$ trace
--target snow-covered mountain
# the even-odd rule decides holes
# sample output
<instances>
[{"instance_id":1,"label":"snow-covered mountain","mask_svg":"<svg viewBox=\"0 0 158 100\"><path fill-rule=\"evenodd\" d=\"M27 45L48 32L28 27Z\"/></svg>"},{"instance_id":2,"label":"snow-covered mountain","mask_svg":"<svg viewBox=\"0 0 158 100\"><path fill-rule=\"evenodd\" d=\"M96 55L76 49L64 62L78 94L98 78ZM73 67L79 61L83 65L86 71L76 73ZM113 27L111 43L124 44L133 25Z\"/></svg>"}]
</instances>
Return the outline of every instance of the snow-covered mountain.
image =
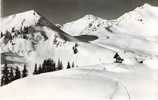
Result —
<instances>
[{"instance_id":1,"label":"snow-covered mountain","mask_svg":"<svg viewBox=\"0 0 158 100\"><path fill-rule=\"evenodd\" d=\"M25 27L30 27L30 26L34 27L34 30L39 31L44 31L44 30L37 28L40 27L40 28L46 26L44 27L48 27L50 28L54 31L59 33L61 34L57 34L57 35L66 40L70 40L71 39L73 41L77 41L77 39L75 39L68 34L59 29L58 27L50 22L44 17L38 13L33 10L28 11L24 12L18 14L12 15L1 19L2 24L1 22L2 27L0 28L0 32L2 32L2 34L6 33L8 31L12 33L15 33L11 31L15 30L13 31L20 30L24 30Z\"/></svg>"},{"instance_id":2,"label":"snow-covered mountain","mask_svg":"<svg viewBox=\"0 0 158 100\"><path fill-rule=\"evenodd\" d=\"M130 51L143 55L148 55L153 56L158 55L157 49L158 49L157 41L158 31L157 33L158 18L157 19L158 14L157 7L152 6L148 4L144 4L143 6L139 7L138 7L132 11L128 12L116 19L112 20L105 20L101 18L91 15L87 15L82 18L75 21L70 22L63 25L62 30L69 33L73 35L94 35L100 37L95 41L91 41L97 45L108 46L106 45L116 48L122 49L126 51Z\"/></svg>"},{"instance_id":3,"label":"snow-covered mountain","mask_svg":"<svg viewBox=\"0 0 158 100\"><path fill-rule=\"evenodd\" d=\"M33 10L31 10L29 11L17 14L2 18L1 21L2 27L0 27L0 31L4 33L5 32L8 30L9 31L13 30L11 29L14 28L16 29L14 30L20 30L22 28L27 27L32 25L36 25L40 19L42 17Z\"/></svg>"},{"instance_id":4,"label":"snow-covered mountain","mask_svg":"<svg viewBox=\"0 0 158 100\"><path fill-rule=\"evenodd\" d=\"M142 37L146 39L151 39L153 38L158 39L156 38L158 34L156 27L158 23L158 18L157 20L158 12L158 7L155 7L148 4L144 4L143 6L138 7L132 11L128 12L124 14L118 18L113 20L106 20L96 16L91 15L87 15L78 20L74 21L64 24L62 29L67 32L72 34L75 35L88 34L84 31L87 31L89 28L89 31L96 31L100 29L100 28L104 28L112 31L116 33L120 32L125 34L129 34L135 36ZM110 28L110 29L108 28L109 26Z\"/></svg>"},{"instance_id":5,"label":"snow-covered mountain","mask_svg":"<svg viewBox=\"0 0 158 100\"><path fill-rule=\"evenodd\" d=\"M85 15L85 16L75 21L74 21L64 24L62 28L61 29L68 33L72 34L73 35L82 35L86 34L85 31L86 30L90 29L89 30L89 32L91 28L91 31L96 31L99 27L103 27L107 25L108 21L103 19L90 14L89 15Z\"/></svg>"},{"instance_id":6,"label":"snow-covered mountain","mask_svg":"<svg viewBox=\"0 0 158 100\"><path fill-rule=\"evenodd\" d=\"M77 37L74 37L63 31L57 26L48 21L47 19L40 14L32 10L30 11L29 11L17 14L1 19L2 21L2 26L1 30L3 37L1 37L0 43L1 49L1 53L14 53L18 55L23 56L23 61L20 61L21 62L24 62L30 64L39 63L43 61L43 59L50 58L57 60L59 59L63 61L63 64L67 64L68 61L73 62L77 65L80 66L87 65L98 64L102 62L108 62L106 63L112 62L114 61L113 57L115 53L116 52L109 49L93 44L91 44L84 40ZM5 59L9 60L16 62L19 62L15 60L18 59L11 56L7 56ZM73 48L76 44L78 44L77 48L76 48L78 52L75 55ZM90 58L89 58L92 54L94 56Z\"/></svg>"},{"instance_id":7,"label":"snow-covered mountain","mask_svg":"<svg viewBox=\"0 0 158 100\"><path fill-rule=\"evenodd\" d=\"M1 33L5 35L9 31L14 39L8 40L3 37L0 39L1 53L8 52L12 52L24 57L24 60L28 62L37 63L41 62L43 59L51 57L55 59L63 59L66 63L67 61L76 62L78 66L85 65L89 65L101 63L106 63L113 62L113 57L116 52L120 52L119 53L124 59L124 63L132 64L138 61L138 62L142 60L147 60L153 57L156 57L158 53L157 48L158 50L158 45L156 41L151 41L146 35L140 36L145 33L137 31L141 34L138 35L131 31L127 33L121 30L128 30L132 28L128 27L122 27L124 22L124 26L128 26L130 22L135 22L129 20L134 19L140 9L143 13L154 13L154 16L156 16L156 11L151 9L155 9L157 8L146 4L144 6L136 8L135 10L128 13L115 20L105 20L99 17L91 15L87 15L82 18L78 20L67 23L62 26L56 25L53 24L40 14L32 10L17 14L6 17L1 19L2 25L0 29ZM25 36L21 35L16 35L17 31L24 31L27 26L29 30ZM77 48L79 52L76 54L73 53L73 47L76 43L80 45ZM88 42L88 37L93 36L98 37L92 41ZM148 21L150 17L146 17L150 14L145 14L141 16L144 16ZM145 30L145 31L150 29L150 27L144 28L141 26L142 31ZM12 60L12 57L7 57L8 60ZM138 27L133 27L132 30L134 30ZM153 24L148 22L143 24ZM27 37L27 39L21 38L22 37ZM92 54L94 57L89 58ZM152 18L153 21L156 17ZM129 21L128 24L125 20ZM84 59L89 59L88 61ZM148 8L150 9L148 12ZM137 21L139 20L134 20Z\"/></svg>"},{"instance_id":8,"label":"snow-covered mountain","mask_svg":"<svg viewBox=\"0 0 158 100\"><path fill-rule=\"evenodd\" d=\"M124 33L137 36L140 37L144 37L146 39L156 41L158 40L157 38L158 34L157 27L156 27L158 24L158 17L157 19L158 15L158 7L155 7L148 4L144 4L143 6L139 7L138 7L132 11L129 12L124 14L124 15L118 18L117 21L116 25L114 25L114 29L115 27L117 31L118 30Z\"/></svg>"}]
</instances>

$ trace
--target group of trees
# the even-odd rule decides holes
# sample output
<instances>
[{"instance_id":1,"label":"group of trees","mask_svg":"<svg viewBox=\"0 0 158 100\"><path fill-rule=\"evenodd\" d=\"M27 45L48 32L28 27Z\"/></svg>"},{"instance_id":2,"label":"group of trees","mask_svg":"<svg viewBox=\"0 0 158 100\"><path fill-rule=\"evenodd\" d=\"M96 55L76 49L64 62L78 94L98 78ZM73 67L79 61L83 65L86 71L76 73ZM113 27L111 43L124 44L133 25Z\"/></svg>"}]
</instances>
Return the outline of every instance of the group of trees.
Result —
<instances>
[{"instance_id":1,"label":"group of trees","mask_svg":"<svg viewBox=\"0 0 158 100\"><path fill-rule=\"evenodd\" d=\"M1 82L1 86L5 85L15 80L26 77L28 76L28 72L27 68L25 64L23 65L23 69L21 70L20 71L19 67L8 66L8 64L5 64L3 68L2 67L1 75L2 73ZM76 67L75 66L74 61L72 64L69 62L68 62L66 67L64 67L62 61L60 60L59 59L57 63L54 63L56 62L52 59L47 59L43 61L43 63L38 66L36 63L34 67L33 75L35 75L48 72L58 71L63 69L64 68L68 69Z\"/></svg>"},{"instance_id":2,"label":"group of trees","mask_svg":"<svg viewBox=\"0 0 158 100\"><path fill-rule=\"evenodd\" d=\"M47 59L43 61L43 63L38 66L36 63L34 69L33 73L34 75L43 73L56 71L61 70L64 68L62 61L59 59L57 63L52 59ZM74 61L71 65L70 62L68 62L67 65L67 67L65 68L69 69L75 67Z\"/></svg>"},{"instance_id":3,"label":"group of trees","mask_svg":"<svg viewBox=\"0 0 158 100\"><path fill-rule=\"evenodd\" d=\"M67 69L74 68L75 66L74 61L71 66L70 62L68 62L67 65Z\"/></svg>"},{"instance_id":4,"label":"group of trees","mask_svg":"<svg viewBox=\"0 0 158 100\"><path fill-rule=\"evenodd\" d=\"M39 67L36 63L35 65L33 74L35 74L33 75L42 73L51 72L56 70L55 67L55 62L51 59L46 59L48 60L44 60L41 66L40 64Z\"/></svg>"},{"instance_id":5,"label":"group of trees","mask_svg":"<svg viewBox=\"0 0 158 100\"><path fill-rule=\"evenodd\" d=\"M18 36L24 39L28 39L28 37L29 39L28 34L31 33L35 32L34 28L30 26L28 27L22 27L18 30L13 27L10 32L9 30L8 32L8 29L6 32L2 32L0 33L0 37L3 37L4 35L4 39L8 40L12 40L13 38Z\"/></svg>"},{"instance_id":6,"label":"group of trees","mask_svg":"<svg viewBox=\"0 0 158 100\"><path fill-rule=\"evenodd\" d=\"M22 71L20 71L19 67L13 68L15 67L8 67L8 66L6 63L3 68L1 74L2 72L1 85L1 86L5 85L15 80L26 77L28 75L28 71L26 67L26 66L25 64Z\"/></svg>"}]
</instances>

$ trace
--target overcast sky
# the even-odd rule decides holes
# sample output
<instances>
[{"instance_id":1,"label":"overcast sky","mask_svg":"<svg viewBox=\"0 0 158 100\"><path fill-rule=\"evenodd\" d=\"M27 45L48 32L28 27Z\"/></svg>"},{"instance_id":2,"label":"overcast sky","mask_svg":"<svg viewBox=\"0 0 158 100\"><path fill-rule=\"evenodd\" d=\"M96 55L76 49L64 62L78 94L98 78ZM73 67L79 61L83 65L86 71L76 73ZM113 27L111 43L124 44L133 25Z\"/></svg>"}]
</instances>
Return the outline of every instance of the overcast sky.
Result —
<instances>
[{"instance_id":1,"label":"overcast sky","mask_svg":"<svg viewBox=\"0 0 158 100\"><path fill-rule=\"evenodd\" d=\"M150 4L153 5L158 6L158 0L3 0L3 16L7 16L8 15L33 9L39 12L44 16L50 20L52 22L62 24L66 22L74 20L79 18L87 14L91 14L107 19L111 19L116 18L123 14L124 13L133 9L137 6L143 5L145 2Z\"/></svg>"}]
</instances>

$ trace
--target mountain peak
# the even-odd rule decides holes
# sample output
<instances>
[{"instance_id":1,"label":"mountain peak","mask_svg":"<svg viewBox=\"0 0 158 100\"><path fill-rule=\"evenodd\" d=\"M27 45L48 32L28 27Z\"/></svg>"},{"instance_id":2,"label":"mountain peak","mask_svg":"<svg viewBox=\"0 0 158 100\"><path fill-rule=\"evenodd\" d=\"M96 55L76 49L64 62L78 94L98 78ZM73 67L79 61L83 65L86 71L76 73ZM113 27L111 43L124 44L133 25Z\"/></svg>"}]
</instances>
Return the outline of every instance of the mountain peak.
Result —
<instances>
[{"instance_id":1,"label":"mountain peak","mask_svg":"<svg viewBox=\"0 0 158 100\"><path fill-rule=\"evenodd\" d=\"M145 3L140 7L144 8L151 7L153 5L147 4L149 3Z\"/></svg>"},{"instance_id":2,"label":"mountain peak","mask_svg":"<svg viewBox=\"0 0 158 100\"><path fill-rule=\"evenodd\" d=\"M91 14L88 14L74 21L67 23L63 25L62 30L64 30L64 31L73 35L77 35L81 33L82 31L83 30L88 27L90 26L88 25L91 25L98 19L100 18Z\"/></svg>"},{"instance_id":3,"label":"mountain peak","mask_svg":"<svg viewBox=\"0 0 158 100\"><path fill-rule=\"evenodd\" d=\"M124 14L118 18L116 19L120 22L121 21L131 21L128 19L140 19L145 18L149 16L150 16L151 13L154 14L158 13L158 10L157 12L158 9L156 9L157 8L147 3L145 3L145 4L139 7L135 8L135 9Z\"/></svg>"},{"instance_id":4,"label":"mountain peak","mask_svg":"<svg viewBox=\"0 0 158 100\"><path fill-rule=\"evenodd\" d=\"M27 11L26 11L15 14L8 16L9 17L21 16L25 17L26 16L31 16L29 17L34 16L41 16L38 14L39 13L34 10L29 10Z\"/></svg>"},{"instance_id":5,"label":"mountain peak","mask_svg":"<svg viewBox=\"0 0 158 100\"><path fill-rule=\"evenodd\" d=\"M148 10L152 9L153 6L147 3L146 3L141 6L136 8L135 10L141 10L139 9L144 10Z\"/></svg>"},{"instance_id":6,"label":"mountain peak","mask_svg":"<svg viewBox=\"0 0 158 100\"><path fill-rule=\"evenodd\" d=\"M36 11L32 9L33 10L29 10L27 11L21 13L24 13L31 14L36 13Z\"/></svg>"},{"instance_id":7,"label":"mountain peak","mask_svg":"<svg viewBox=\"0 0 158 100\"><path fill-rule=\"evenodd\" d=\"M85 19L90 19L88 20L94 19L97 17L91 14L88 14L83 17Z\"/></svg>"},{"instance_id":8,"label":"mountain peak","mask_svg":"<svg viewBox=\"0 0 158 100\"><path fill-rule=\"evenodd\" d=\"M11 31L11 30L13 27L18 30L23 27L28 26L34 25L38 22L41 17L35 10L30 10L16 14L14 14L4 18L3 17L1 21L3 26L3 27L0 28L0 32L5 32L6 30Z\"/></svg>"}]
</instances>

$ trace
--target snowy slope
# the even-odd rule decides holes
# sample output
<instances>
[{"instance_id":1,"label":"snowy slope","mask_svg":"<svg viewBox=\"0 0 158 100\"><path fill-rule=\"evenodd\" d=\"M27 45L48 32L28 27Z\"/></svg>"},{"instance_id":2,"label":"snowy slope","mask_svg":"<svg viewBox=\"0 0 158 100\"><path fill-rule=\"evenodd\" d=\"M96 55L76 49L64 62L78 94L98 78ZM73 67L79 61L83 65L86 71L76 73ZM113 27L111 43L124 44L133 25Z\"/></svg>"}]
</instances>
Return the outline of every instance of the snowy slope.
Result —
<instances>
[{"instance_id":1,"label":"snowy slope","mask_svg":"<svg viewBox=\"0 0 158 100\"><path fill-rule=\"evenodd\" d=\"M64 70L50 73L47 73L35 76L32 76L12 82L12 83L0 88L0 96L1 100L44 100L49 100L53 99L54 100L63 100L67 99L72 100L123 100L157 100L158 98L157 94L158 92L157 87L158 89L157 71L148 68L144 65L138 64L133 66L129 66L122 64L100 64L96 65L90 66L85 66L78 68L68 70ZM127 70L126 72L122 70ZM110 67L113 66L112 68Z\"/></svg>"},{"instance_id":2,"label":"snowy slope","mask_svg":"<svg viewBox=\"0 0 158 100\"><path fill-rule=\"evenodd\" d=\"M118 82L106 77L102 71L96 72L92 70L64 70L62 71L45 74L43 74L19 80L12 83L7 86L2 87L0 90L0 96L1 100L53 100L63 100L67 99L72 100L98 100L108 100L112 99L113 100L117 98L117 100L120 98L120 100L124 99L128 100L129 98L126 90L123 85ZM20 91L22 89L25 91ZM9 93L7 92L10 91Z\"/></svg>"}]
</instances>

